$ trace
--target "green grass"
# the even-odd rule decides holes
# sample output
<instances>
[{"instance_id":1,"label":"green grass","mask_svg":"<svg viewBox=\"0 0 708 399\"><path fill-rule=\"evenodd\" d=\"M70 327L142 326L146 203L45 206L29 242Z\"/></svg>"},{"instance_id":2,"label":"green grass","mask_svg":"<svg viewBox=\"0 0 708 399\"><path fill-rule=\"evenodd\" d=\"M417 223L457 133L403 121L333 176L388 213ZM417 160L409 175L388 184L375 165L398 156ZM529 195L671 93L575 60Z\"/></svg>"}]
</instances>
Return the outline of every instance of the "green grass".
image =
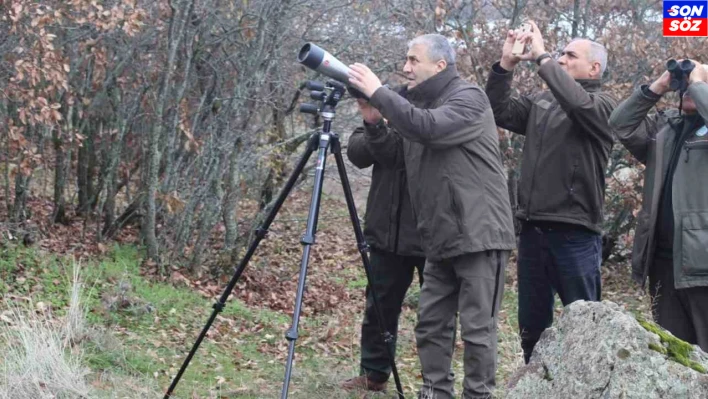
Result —
<instances>
[{"instance_id":1,"label":"green grass","mask_svg":"<svg viewBox=\"0 0 708 399\"><path fill-rule=\"evenodd\" d=\"M368 282L365 276L364 277L351 281L347 284L347 287L351 289L363 289L367 286Z\"/></svg>"},{"instance_id":2,"label":"green grass","mask_svg":"<svg viewBox=\"0 0 708 399\"><path fill-rule=\"evenodd\" d=\"M152 397L154 393L167 388L212 312L217 297L207 298L194 289L181 284L173 284L142 275L140 266L142 253L132 246L115 246L98 259L82 260L82 276L85 283L84 300L88 309L87 320L96 332L82 344L85 362L93 372L91 378L107 382L105 387L98 383L97 397ZM176 393L178 398L202 397L256 398L279 397L288 347L284 335L291 322L289 303L286 312L248 305L232 296L210 330L178 386ZM363 308L363 296L366 280L362 267L344 267L326 275L330 280L347 289L362 306L350 306L346 313L326 313L307 316L301 320L290 392L292 398L354 398L362 395L345 393L337 388L337 382L358 374L359 354L359 332ZM68 303L72 260L21 247L0 248L0 292L31 297L33 301L50 305L56 315L62 315ZM514 269L510 268L499 314L498 342L499 354L497 381L500 388L512 373L523 364L518 337L517 296L512 284ZM414 396L420 384L420 367L415 347L414 331L419 290L416 276L406 297L399 330L397 364L406 396ZM458 340L452 365L458 392L463 374L463 344ZM110 308L105 306L117 297L125 299L129 305ZM136 386L154 387L150 394L138 393ZM127 392L122 396L110 396L119 388ZM327 334L328 330L338 330L333 337ZM393 397L377 395L373 398Z\"/></svg>"},{"instance_id":3,"label":"green grass","mask_svg":"<svg viewBox=\"0 0 708 399\"><path fill-rule=\"evenodd\" d=\"M140 253L131 246L116 246L98 261L82 261L82 277L86 288L83 298L88 309L87 319L95 333L82 344L86 364L93 372L93 379L105 379L107 374L117 384L107 387L104 393L117 389L124 380L148 380L159 389L166 389L212 312L212 306L217 298L208 299L189 288L153 281L140 275ZM283 334L292 321L289 315L267 309L248 307L238 299L230 299L190 364L177 389L178 397L213 397L219 392L227 397L250 398L276 397L283 377L287 344ZM31 296L34 302L43 302L51 307L57 316L62 316L68 304L72 259L42 255L33 249L4 248L0 262L0 281L2 292ZM355 372L356 359L343 366L332 356L322 356L322 350L303 343L313 336L318 328L328 325L327 315L304 318L300 325L294 372L291 384L291 398L351 397L336 388L337 379L352 376ZM106 299L121 295L131 302L130 306L106 310Z\"/></svg>"}]
</instances>

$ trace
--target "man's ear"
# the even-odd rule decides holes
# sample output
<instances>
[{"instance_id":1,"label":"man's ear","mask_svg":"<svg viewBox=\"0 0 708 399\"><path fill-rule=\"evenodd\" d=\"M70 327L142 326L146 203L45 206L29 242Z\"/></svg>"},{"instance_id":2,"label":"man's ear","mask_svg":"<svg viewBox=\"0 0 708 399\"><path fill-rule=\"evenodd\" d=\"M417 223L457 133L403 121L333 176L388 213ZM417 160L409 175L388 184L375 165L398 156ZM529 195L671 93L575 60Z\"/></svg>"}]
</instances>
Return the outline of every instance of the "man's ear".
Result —
<instances>
[{"instance_id":1,"label":"man's ear","mask_svg":"<svg viewBox=\"0 0 708 399\"><path fill-rule=\"evenodd\" d=\"M602 78L601 65L599 62L592 62L591 67L591 72L593 76L597 76L598 80L600 78Z\"/></svg>"},{"instance_id":2,"label":"man's ear","mask_svg":"<svg viewBox=\"0 0 708 399\"><path fill-rule=\"evenodd\" d=\"M440 72L444 70L447 66L447 64L446 60L442 59L443 60L438 61L436 65L436 72Z\"/></svg>"}]
</instances>

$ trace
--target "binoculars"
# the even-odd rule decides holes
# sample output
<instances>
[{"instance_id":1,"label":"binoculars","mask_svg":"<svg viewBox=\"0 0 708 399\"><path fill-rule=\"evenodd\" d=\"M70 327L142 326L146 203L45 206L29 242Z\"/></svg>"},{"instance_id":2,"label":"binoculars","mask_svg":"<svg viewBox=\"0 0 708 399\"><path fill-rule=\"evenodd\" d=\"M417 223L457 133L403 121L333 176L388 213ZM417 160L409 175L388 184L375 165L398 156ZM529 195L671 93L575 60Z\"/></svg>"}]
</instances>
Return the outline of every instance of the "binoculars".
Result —
<instances>
[{"instance_id":1,"label":"binoculars","mask_svg":"<svg viewBox=\"0 0 708 399\"><path fill-rule=\"evenodd\" d=\"M687 59L685 59L679 62L674 59L669 59L666 64L667 69L671 75L670 85L669 86L672 91L676 91L685 92L688 87L688 79L695 66L693 62Z\"/></svg>"}]
</instances>

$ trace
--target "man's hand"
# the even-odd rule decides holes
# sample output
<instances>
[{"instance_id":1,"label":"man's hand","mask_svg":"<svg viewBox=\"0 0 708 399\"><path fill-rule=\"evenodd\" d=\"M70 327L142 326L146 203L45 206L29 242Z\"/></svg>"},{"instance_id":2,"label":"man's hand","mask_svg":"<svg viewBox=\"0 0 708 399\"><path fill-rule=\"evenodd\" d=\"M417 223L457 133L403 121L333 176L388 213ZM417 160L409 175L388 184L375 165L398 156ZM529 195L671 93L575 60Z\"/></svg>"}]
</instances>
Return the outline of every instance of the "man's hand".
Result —
<instances>
[{"instance_id":1,"label":"man's hand","mask_svg":"<svg viewBox=\"0 0 708 399\"><path fill-rule=\"evenodd\" d=\"M708 82L708 72L701 63L695 60L691 60L695 66L693 70L689 76L689 84L699 81Z\"/></svg>"},{"instance_id":2,"label":"man's hand","mask_svg":"<svg viewBox=\"0 0 708 399\"><path fill-rule=\"evenodd\" d=\"M382 86L380 79L366 66L356 62L354 65L350 65L349 81L351 85L363 93L366 97L371 98L377 89Z\"/></svg>"},{"instance_id":3,"label":"man's hand","mask_svg":"<svg viewBox=\"0 0 708 399\"><path fill-rule=\"evenodd\" d=\"M504 69L508 71L513 70L518 63L522 59L517 55L512 54L512 50L516 41L517 35L516 31L510 29L507 34L506 39L503 46L502 53L502 57L500 61L500 66Z\"/></svg>"},{"instance_id":4,"label":"man's hand","mask_svg":"<svg viewBox=\"0 0 708 399\"><path fill-rule=\"evenodd\" d=\"M649 86L650 90L658 95L663 95L672 90L670 88L671 75L669 71L665 71L662 75Z\"/></svg>"},{"instance_id":5,"label":"man's hand","mask_svg":"<svg viewBox=\"0 0 708 399\"><path fill-rule=\"evenodd\" d=\"M531 46L531 50L528 52L520 56L520 60L531 61L535 61L538 57L546 52L543 38L540 31L538 27L534 21L527 21L532 27L532 32L524 32L519 35L519 39L526 43L530 42Z\"/></svg>"},{"instance_id":6,"label":"man's hand","mask_svg":"<svg viewBox=\"0 0 708 399\"><path fill-rule=\"evenodd\" d=\"M369 124L374 125L380 122L384 118L379 111L368 103L365 99L357 99L357 103L359 108L360 113L362 116L365 122Z\"/></svg>"}]
</instances>

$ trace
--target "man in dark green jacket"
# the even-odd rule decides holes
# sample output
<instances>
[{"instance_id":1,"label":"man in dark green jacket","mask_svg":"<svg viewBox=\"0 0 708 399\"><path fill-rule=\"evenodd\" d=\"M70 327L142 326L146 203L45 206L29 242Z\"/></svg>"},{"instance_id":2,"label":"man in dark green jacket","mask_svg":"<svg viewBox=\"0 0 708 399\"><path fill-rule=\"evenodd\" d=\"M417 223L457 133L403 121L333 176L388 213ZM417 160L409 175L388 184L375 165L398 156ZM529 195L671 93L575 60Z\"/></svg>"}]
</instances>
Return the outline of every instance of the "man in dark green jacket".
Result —
<instances>
[{"instance_id":1,"label":"man in dark green jacket","mask_svg":"<svg viewBox=\"0 0 708 399\"><path fill-rule=\"evenodd\" d=\"M708 130L708 74L700 63L689 76L690 83L682 104L683 115L676 109L647 115L660 98L669 91L670 74L666 72L649 86L645 85L635 92L612 113L609 123L621 143L644 165L643 201L635 232L632 259L632 274L634 279L644 285L648 276L650 292L654 302L652 308L656 322L681 339L700 346L704 351L708 351Z\"/></svg>"},{"instance_id":2,"label":"man in dark green jacket","mask_svg":"<svg viewBox=\"0 0 708 399\"><path fill-rule=\"evenodd\" d=\"M506 182L493 115L487 97L480 88L461 79L455 67L455 53L445 36L431 34L415 38L409 45L404 73L409 80L406 97L380 85L380 79L361 63L351 66L350 83L370 98L372 121L382 125L384 119L403 139L405 163L412 203L426 258L424 281L420 296L416 337L423 378L421 397L453 398L453 382L450 372L454 330L449 322L458 310L464 344L464 398L488 398L495 387L496 353L496 325L499 306L503 295L504 271L510 250L515 246L513 227Z\"/></svg>"},{"instance_id":3,"label":"man in dark green jacket","mask_svg":"<svg viewBox=\"0 0 708 399\"><path fill-rule=\"evenodd\" d=\"M527 363L541 334L553 321L554 292L558 293L564 306L577 300L600 301L601 291L600 265L602 252L601 239L605 182L604 173L613 141L607 120L617 102L601 90L601 77L606 65L607 54L603 46L588 40L573 40L564 50L557 62L545 50L542 37L535 23L531 22L533 32L520 34L519 40L530 44L531 50L520 57L512 54L512 48L517 38L515 32L510 31L504 44L501 61L493 65L486 88L498 126L525 136L516 216L522 221L517 268L518 278L518 317L524 358ZM538 73L548 86L549 90L515 98L510 95L514 67L522 60L535 60L538 65Z\"/></svg>"},{"instance_id":4,"label":"man in dark green jacket","mask_svg":"<svg viewBox=\"0 0 708 399\"><path fill-rule=\"evenodd\" d=\"M395 131L389 131L366 114L370 107L360 99L364 125L353 132L348 141L347 154L350 161L359 168L373 167L366 209L364 234L367 242L371 247L370 257L371 275L385 327L394 337L394 347L403 300L417 269L420 282L425 261L411 206L406 177L401 140ZM373 306L372 292L367 285L365 314L361 330L361 347L360 376L344 381L341 386L346 389L363 389L373 391L383 391L391 372L390 363Z\"/></svg>"}]
</instances>

